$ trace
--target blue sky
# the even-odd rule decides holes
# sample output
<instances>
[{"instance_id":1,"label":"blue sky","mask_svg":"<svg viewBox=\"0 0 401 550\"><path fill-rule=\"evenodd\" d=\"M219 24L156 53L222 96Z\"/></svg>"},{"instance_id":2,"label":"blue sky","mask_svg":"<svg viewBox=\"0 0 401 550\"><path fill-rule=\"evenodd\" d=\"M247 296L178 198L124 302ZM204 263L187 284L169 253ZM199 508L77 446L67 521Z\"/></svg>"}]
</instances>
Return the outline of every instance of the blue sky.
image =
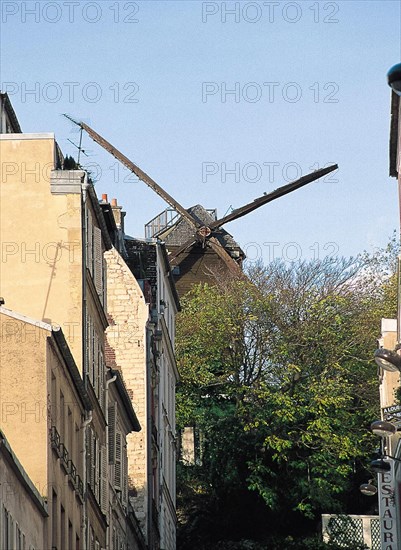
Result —
<instances>
[{"instance_id":1,"label":"blue sky","mask_svg":"<svg viewBox=\"0 0 401 550\"><path fill-rule=\"evenodd\" d=\"M388 177L390 90L386 83L386 71L400 60L400 2L390 0L372 1L224 2L180 1L112 2L2 1L1 84L8 92L24 132L54 132L64 154L77 154L69 139L76 142L79 136L61 114L65 112L84 120L138 164L185 207L199 203L208 208L217 208L219 215L320 166L338 162L339 172L270 204L225 227L247 251L250 259L322 257L329 252L347 256L385 244L398 223L397 189L395 180ZM98 176L96 191L117 198L127 211L127 232L143 237L143 225L165 208L164 202L122 168L86 136L83 143L90 156L82 159Z\"/></svg>"}]
</instances>

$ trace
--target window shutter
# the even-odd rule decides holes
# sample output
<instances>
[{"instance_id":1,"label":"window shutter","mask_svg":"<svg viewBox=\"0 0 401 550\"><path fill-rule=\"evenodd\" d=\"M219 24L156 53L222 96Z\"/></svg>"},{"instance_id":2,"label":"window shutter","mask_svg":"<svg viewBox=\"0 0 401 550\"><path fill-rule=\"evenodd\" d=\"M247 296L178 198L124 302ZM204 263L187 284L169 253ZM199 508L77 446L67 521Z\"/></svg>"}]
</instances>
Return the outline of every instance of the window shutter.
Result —
<instances>
[{"instance_id":1,"label":"window shutter","mask_svg":"<svg viewBox=\"0 0 401 550\"><path fill-rule=\"evenodd\" d=\"M101 492L100 496L101 502L101 507L103 514L107 514L108 507L107 498L108 490L107 492L108 486L108 470L107 451L106 446L102 446L101 449Z\"/></svg>"},{"instance_id":2,"label":"window shutter","mask_svg":"<svg viewBox=\"0 0 401 550\"><path fill-rule=\"evenodd\" d=\"M99 342L98 349L98 381L97 385L98 389L98 398L102 411L104 411L104 377L105 375L104 368L103 351Z\"/></svg>"},{"instance_id":3,"label":"window shutter","mask_svg":"<svg viewBox=\"0 0 401 550\"><path fill-rule=\"evenodd\" d=\"M115 450L116 428L116 405L114 402L108 409L108 433L109 455L109 464L115 464Z\"/></svg>"},{"instance_id":4,"label":"window shutter","mask_svg":"<svg viewBox=\"0 0 401 550\"><path fill-rule=\"evenodd\" d=\"M102 260L102 272L103 292L103 298L102 302L105 310L107 310L107 264L106 260L103 255Z\"/></svg>"},{"instance_id":5,"label":"window shutter","mask_svg":"<svg viewBox=\"0 0 401 550\"><path fill-rule=\"evenodd\" d=\"M87 253L87 267L92 275L93 277L93 225L92 214L88 206L87 213L87 228L86 232L87 236L87 245L86 249Z\"/></svg>"},{"instance_id":6,"label":"window shutter","mask_svg":"<svg viewBox=\"0 0 401 550\"><path fill-rule=\"evenodd\" d=\"M122 449L122 501L123 505L127 506L128 494L128 467L127 452L127 448L125 444Z\"/></svg>"},{"instance_id":7,"label":"window shutter","mask_svg":"<svg viewBox=\"0 0 401 550\"><path fill-rule=\"evenodd\" d=\"M98 502L100 502L100 465L101 467L100 460L100 450L99 441L96 437L95 442L95 495Z\"/></svg>"},{"instance_id":8,"label":"window shutter","mask_svg":"<svg viewBox=\"0 0 401 550\"><path fill-rule=\"evenodd\" d=\"M89 341L90 349L90 357L89 376L92 386L95 387L94 380L94 368L96 359L95 358L96 349L95 344L96 346L95 338L94 323L92 319L90 321L90 343Z\"/></svg>"},{"instance_id":9,"label":"window shutter","mask_svg":"<svg viewBox=\"0 0 401 550\"><path fill-rule=\"evenodd\" d=\"M85 312L85 335L86 339L85 346L85 368L84 370L85 374L89 374L90 356L90 319L87 310Z\"/></svg>"},{"instance_id":10,"label":"window shutter","mask_svg":"<svg viewBox=\"0 0 401 550\"><path fill-rule=\"evenodd\" d=\"M94 226L94 279L95 287L101 301L103 303L103 284L102 280L103 276L103 259L102 248L101 231L98 227Z\"/></svg>"},{"instance_id":11,"label":"window shutter","mask_svg":"<svg viewBox=\"0 0 401 550\"><path fill-rule=\"evenodd\" d=\"M94 493L95 491L95 466L96 462L95 435L92 429L90 429L91 452L91 458L90 479L90 484L93 491Z\"/></svg>"},{"instance_id":12,"label":"window shutter","mask_svg":"<svg viewBox=\"0 0 401 550\"><path fill-rule=\"evenodd\" d=\"M122 436L120 432L116 432L115 445L115 466L114 485L115 489L121 491L122 489L122 485L121 481L122 475Z\"/></svg>"}]
</instances>

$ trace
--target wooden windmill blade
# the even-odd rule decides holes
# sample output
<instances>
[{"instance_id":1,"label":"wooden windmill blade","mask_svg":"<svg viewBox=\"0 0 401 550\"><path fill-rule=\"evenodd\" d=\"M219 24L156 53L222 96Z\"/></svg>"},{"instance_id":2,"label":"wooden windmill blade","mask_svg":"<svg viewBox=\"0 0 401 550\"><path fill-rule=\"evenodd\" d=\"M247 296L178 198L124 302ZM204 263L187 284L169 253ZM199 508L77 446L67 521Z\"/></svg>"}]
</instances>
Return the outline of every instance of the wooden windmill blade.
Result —
<instances>
[{"instance_id":1,"label":"wooden windmill blade","mask_svg":"<svg viewBox=\"0 0 401 550\"><path fill-rule=\"evenodd\" d=\"M277 189L270 193L262 196L247 204L235 210L226 216L218 220L211 223L208 227L212 230L222 226L224 224L235 220L264 205L308 184L320 178L337 169L338 169L338 165L337 164L317 170L294 181Z\"/></svg>"},{"instance_id":2,"label":"wooden windmill blade","mask_svg":"<svg viewBox=\"0 0 401 550\"><path fill-rule=\"evenodd\" d=\"M243 277L244 275L242 269L238 263L234 260L224 247L220 243L216 237L212 236L207 241L208 244L216 253L223 261L226 265L229 271L234 275L238 277Z\"/></svg>"},{"instance_id":3,"label":"wooden windmill blade","mask_svg":"<svg viewBox=\"0 0 401 550\"><path fill-rule=\"evenodd\" d=\"M64 116L82 129L86 131L91 138L118 160L161 197L190 224L193 232L188 239L169 255L170 261L174 264L178 264L178 257L197 243L201 243L203 247L209 246L223 261L231 273L242 273L240 266L236 261L227 251L216 236L216 231L224 224L239 218L264 205L320 178L338 168L337 164L317 170L295 181L283 186L268 194L264 195L245 205L235 210L230 214L216 221L206 223L193 212L186 209L134 163L84 122L79 122L65 114Z\"/></svg>"},{"instance_id":4,"label":"wooden windmill blade","mask_svg":"<svg viewBox=\"0 0 401 550\"><path fill-rule=\"evenodd\" d=\"M169 259L170 263L174 265L177 261L178 256L185 252L190 247L198 242L198 239L193 236L191 238L186 241L177 249L169 255Z\"/></svg>"},{"instance_id":5,"label":"wooden windmill blade","mask_svg":"<svg viewBox=\"0 0 401 550\"><path fill-rule=\"evenodd\" d=\"M150 176L143 171L122 153L84 122L78 122L68 115L64 114L66 118L86 131L91 138L118 160L132 172L142 181L152 189L161 197L173 208L178 212L196 229L202 227L202 222L189 212L150 177Z\"/></svg>"},{"instance_id":6,"label":"wooden windmill blade","mask_svg":"<svg viewBox=\"0 0 401 550\"><path fill-rule=\"evenodd\" d=\"M237 262L232 258L220 244L218 240L213 236L214 230L219 228L224 224L235 220L268 203L294 191L320 178L337 169L337 164L317 170L277 189L270 193L266 194L243 206L235 210L226 216L209 224L198 231L198 233L203 233L204 238L209 237L207 242L210 243L213 237L215 246L211 247L228 263L228 258L237 266ZM179 255L186 251L191 246L197 242L191 237L187 241L171 254L170 259L173 263L177 263ZM220 249L225 251L224 257L221 256ZM218 245L219 249L216 248Z\"/></svg>"}]
</instances>

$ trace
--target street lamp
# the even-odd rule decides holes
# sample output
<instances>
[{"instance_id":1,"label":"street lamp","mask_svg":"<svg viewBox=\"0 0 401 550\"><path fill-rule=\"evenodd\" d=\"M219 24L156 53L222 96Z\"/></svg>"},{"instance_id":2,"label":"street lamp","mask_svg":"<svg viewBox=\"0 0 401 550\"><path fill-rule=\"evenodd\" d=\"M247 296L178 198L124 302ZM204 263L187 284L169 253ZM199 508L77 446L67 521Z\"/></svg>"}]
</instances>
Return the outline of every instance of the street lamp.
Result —
<instances>
[{"instance_id":1,"label":"street lamp","mask_svg":"<svg viewBox=\"0 0 401 550\"><path fill-rule=\"evenodd\" d=\"M383 440L385 438L390 437L397 432L397 427L393 424L387 421L381 420L377 420L372 423L370 427L371 431L382 438L382 442L381 449L384 449ZM383 473L391 471L391 464L387 459L395 460L401 462L399 458L385 454L381 450L378 458L372 461L370 465L373 471L377 473Z\"/></svg>"},{"instance_id":2,"label":"street lamp","mask_svg":"<svg viewBox=\"0 0 401 550\"><path fill-rule=\"evenodd\" d=\"M377 494L378 489L377 488L374 484L373 486L373 479L370 479L369 482L361 485L360 488L361 493L367 496L373 496L376 494Z\"/></svg>"},{"instance_id":3,"label":"street lamp","mask_svg":"<svg viewBox=\"0 0 401 550\"><path fill-rule=\"evenodd\" d=\"M394 351L382 348L377 349L374 354L374 358L377 365L385 370L390 372L394 372L401 371L401 356L397 353L399 349L399 344Z\"/></svg>"},{"instance_id":4,"label":"street lamp","mask_svg":"<svg viewBox=\"0 0 401 550\"><path fill-rule=\"evenodd\" d=\"M370 427L372 432L376 435L382 437L387 437L392 436L395 432L396 434L397 429L395 425L389 422L381 420L378 420L373 422Z\"/></svg>"},{"instance_id":5,"label":"street lamp","mask_svg":"<svg viewBox=\"0 0 401 550\"><path fill-rule=\"evenodd\" d=\"M389 86L390 86L397 95L401 96L401 63L395 65L388 71L387 76Z\"/></svg>"},{"instance_id":6,"label":"street lamp","mask_svg":"<svg viewBox=\"0 0 401 550\"><path fill-rule=\"evenodd\" d=\"M383 459L386 458L390 458L394 459L396 458L386 455L384 455L384 456L378 459L372 461L370 465L372 470L376 473L382 473L389 472L391 469L391 464L387 461Z\"/></svg>"}]
</instances>

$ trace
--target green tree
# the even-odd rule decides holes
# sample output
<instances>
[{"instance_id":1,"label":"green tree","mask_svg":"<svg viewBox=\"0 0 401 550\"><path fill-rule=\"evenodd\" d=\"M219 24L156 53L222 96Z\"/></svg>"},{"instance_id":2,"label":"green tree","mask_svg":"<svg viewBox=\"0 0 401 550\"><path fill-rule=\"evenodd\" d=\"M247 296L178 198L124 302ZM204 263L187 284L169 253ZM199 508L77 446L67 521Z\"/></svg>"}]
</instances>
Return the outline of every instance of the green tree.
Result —
<instances>
[{"instance_id":1,"label":"green tree","mask_svg":"<svg viewBox=\"0 0 401 550\"><path fill-rule=\"evenodd\" d=\"M182 382L177 397L177 419L179 427L195 424L203 435L202 464L179 467L179 501L181 505L181 547L185 548L185 540L197 541L197 548L211 548L215 540L238 540L252 535L262 540L268 534L313 532L316 518L322 512L348 512L348 504L359 498L356 488L366 471L373 443L366 426L378 415L377 378L372 356L382 317L394 311L394 247L384 252L381 259L365 255L357 260L329 259L289 265L279 261L265 267L259 265L249 271L249 280L233 280L211 286L199 284L185 297L177 328L177 356Z\"/></svg>"}]
</instances>

